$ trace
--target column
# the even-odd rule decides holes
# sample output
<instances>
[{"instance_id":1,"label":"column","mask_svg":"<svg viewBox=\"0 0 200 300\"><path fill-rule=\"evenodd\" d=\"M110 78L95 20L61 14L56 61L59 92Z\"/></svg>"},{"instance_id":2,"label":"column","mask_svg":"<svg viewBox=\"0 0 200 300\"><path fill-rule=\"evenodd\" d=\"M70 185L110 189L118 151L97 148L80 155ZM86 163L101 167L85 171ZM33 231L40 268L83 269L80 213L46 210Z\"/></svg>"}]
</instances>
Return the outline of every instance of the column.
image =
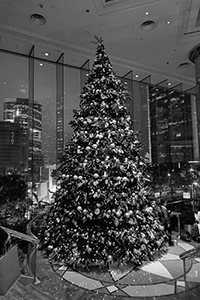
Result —
<instances>
[{"instance_id":1,"label":"column","mask_svg":"<svg viewBox=\"0 0 200 300\"><path fill-rule=\"evenodd\" d=\"M200 117L200 45L198 45L192 49L189 54L189 57L190 61L194 63L195 67L195 71L196 87L196 115L193 113L192 115L193 125L197 119L197 124L198 140L197 144L198 148L198 156L199 156L200 146L200 121L199 123ZM196 118L196 120L193 120L193 118ZM194 130L194 128L192 129ZM194 131L192 132L194 133ZM199 161L199 157L198 158ZM194 107L194 104L193 105Z\"/></svg>"}]
</instances>

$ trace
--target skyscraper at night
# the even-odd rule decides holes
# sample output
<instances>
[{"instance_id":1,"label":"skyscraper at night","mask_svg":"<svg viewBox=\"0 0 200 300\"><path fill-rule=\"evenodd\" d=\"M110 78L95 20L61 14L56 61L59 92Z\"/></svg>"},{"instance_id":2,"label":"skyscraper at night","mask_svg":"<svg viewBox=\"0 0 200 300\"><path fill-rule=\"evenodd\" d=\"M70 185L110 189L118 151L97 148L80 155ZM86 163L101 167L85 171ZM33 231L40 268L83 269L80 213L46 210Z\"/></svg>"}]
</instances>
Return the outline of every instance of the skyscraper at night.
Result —
<instances>
[{"instance_id":1,"label":"skyscraper at night","mask_svg":"<svg viewBox=\"0 0 200 300\"><path fill-rule=\"evenodd\" d=\"M42 145L42 105L36 102L34 102L30 107L28 98L6 98L4 101L4 121L8 121L15 124L19 124L23 136L28 138L26 138L28 145L27 150L28 166L29 176L35 176L37 181L39 180L40 168L43 164Z\"/></svg>"},{"instance_id":2,"label":"skyscraper at night","mask_svg":"<svg viewBox=\"0 0 200 300\"><path fill-rule=\"evenodd\" d=\"M0 172L5 172L9 170L20 171L26 171L28 167L28 144L26 139L26 135L24 135L22 128L19 123L14 123L7 121L0 121Z\"/></svg>"},{"instance_id":3,"label":"skyscraper at night","mask_svg":"<svg viewBox=\"0 0 200 300\"><path fill-rule=\"evenodd\" d=\"M180 91L176 91L155 86L149 88L149 100L150 122L151 155L153 164L163 165L168 166L169 170L185 164L189 161L194 160L196 155L195 152L197 148L195 142L196 115L193 107L193 103L190 95L181 93Z\"/></svg>"}]
</instances>

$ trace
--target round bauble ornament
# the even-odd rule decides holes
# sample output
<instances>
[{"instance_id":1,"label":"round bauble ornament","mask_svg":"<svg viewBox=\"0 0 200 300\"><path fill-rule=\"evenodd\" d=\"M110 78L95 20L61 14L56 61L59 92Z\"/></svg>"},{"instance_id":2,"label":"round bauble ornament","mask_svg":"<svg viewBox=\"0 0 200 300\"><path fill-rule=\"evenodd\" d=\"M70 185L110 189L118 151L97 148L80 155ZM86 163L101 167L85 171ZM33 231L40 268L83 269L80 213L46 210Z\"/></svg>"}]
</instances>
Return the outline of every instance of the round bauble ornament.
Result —
<instances>
[{"instance_id":1,"label":"round bauble ornament","mask_svg":"<svg viewBox=\"0 0 200 300\"><path fill-rule=\"evenodd\" d=\"M89 246L87 249L88 254L89 252L90 254L92 250Z\"/></svg>"},{"instance_id":2,"label":"round bauble ornament","mask_svg":"<svg viewBox=\"0 0 200 300\"><path fill-rule=\"evenodd\" d=\"M98 215L99 215L100 211L100 209L98 208L95 209L95 214Z\"/></svg>"},{"instance_id":3,"label":"round bauble ornament","mask_svg":"<svg viewBox=\"0 0 200 300\"><path fill-rule=\"evenodd\" d=\"M114 221L115 226L118 226L119 224L119 222L116 218Z\"/></svg>"},{"instance_id":4,"label":"round bauble ornament","mask_svg":"<svg viewBox=\"0 0 200 300\"><path fill-rule=\"evenodd\" d=\"M87 123L87 121L84 121L83 124L86 125Z\"/></svg>"},{"instance_id":5,"label":"round bauble ornament","mask_svg":"<svg viewBox=\"0 0 200 300\"><path fill-rule=\"evenodd\" d=\"M118 181L122 180L121 179L121 177L119 176L115 179Z\"/></svg>"},{"instance_id":6,"label":"round bauble ornament","mask_svg":"<svg viewBox=\"0 0 200 300\"><path fill-rule=\"evenodd\" d=\"M77 174L76 176L75 174L73 177L74 180L77 180L78 178Z\"/></svg>"},{"instance_id":7,"label":"round bauble ornament","mask_svg":"<svg viewBox=\"0 0 200 300\"><path fill-rule=\"evenodd\" d=\"M110 146L111 148L115 148L115 144L113 143L111 143Z\"/></svg>"},{"instance_id":8,"label":"round bauble ornament","mask_svg":"<svg viewBox=\"0 0 200 300\"><path fill-rule=\"evenodd\" d=\"M77 209L79 212L82 211L82 207L80 206L78 206Z\"/></svg>"},{"instance_id":9,"label":"round bauble ornament","mask_svg":"<svg viewBox=\"0 0 200 300\"><path fill-rule=\"evenodd\" d=\"M89 151L90 149L89 145L88 147L87 145L86 150Z\"/></svg>"},{"instance_id":10,"label":"round bauble ornament","mask_svg":"<svg viewBox=\"0 0 200 300\"><path fill-rule=\"evenodd\" d=\"M129 213L127 211L125 214L126 219L127 218L129 218Z\"/></svg>"},{"instance_id":11,"label":"round bauble ornament","mask_svg":"<svg viewBox=\"0 0 200 300\"><path fill-rule=\"evenodd\" d=\"M134 223L133 219L131 219L133 218L129 219L129 224L133 225Z\"/></svg>"},{"instance_id":12,"label":"round bauble ornament","mask_svg":"<svg viewBox=\"0 0 200 300\"><path fill-rule=\"evenodd\" d=\"M123 181L126 182L128 181L128 178L127 177L123 177Z\"/></svg>"},{"instance_id":13,"label":"round bauble ornament","mask_svg":"<svg viewBox=\"0 0 200 300\"><path fill-rule=\"evenodd\" d=\"M112 255L109 255L108 257L108 261L112 261L113 258Z\"/></svg>"},{"instance_id":14,"label":"round bauble ornament","mask_svg":"<svg viewBox=\"0 0 200 300\"><path fill-rule=\"evenodd\" d=\"M78 177L80 181L81 180L84 178L81 176Z\"/></svg>"},{"instance_id":15,"label":"round bauble ornament","mask_svg":"<svg viewBox=\"0 0 200 300\"><path fill-rule=\"evenodd\" d=\"M120 217L122 213L121 210L118 210L116 213L117 216Z\"/></svg>"},{"instance_id":16,"label":"round bauble ornament","mask_svg":"<svg viewBox=\"0 0 200 300\"><path fill-rule=\"evenodd\" d=\"M62 179L65 179L66 177L66 175L64 174L62 174Z\"/></svg>"},{"instance_id":17,"label":"round bauble ornament","mask_svg":"<svg viewBox=\"0 0 200 300\"><path fill-rule=\"evenodd\" d=\"M87 210L85 208L83 211L84 215L88 214L87 213Z\"/></svg>"},{"instance_id":18,"label":"round bauble ornament","mask_svg":"<svg viewBox=\"0 0 200 300\"><path fill-rule=\"evenodd\" d=\"M95 150L97 148L97 144L93 144L92 148L93 147Z\"/></svg>"},{"instance_id":19,"label":"round bauble ornament","mask_svg":"<svg viewBox=\"0 0 200 300\"><path fill-rule=\"evenodd\" d=\"M99 176L96 172L93 176L94 178L98 178Z\"/></svg>"}]
</instances>

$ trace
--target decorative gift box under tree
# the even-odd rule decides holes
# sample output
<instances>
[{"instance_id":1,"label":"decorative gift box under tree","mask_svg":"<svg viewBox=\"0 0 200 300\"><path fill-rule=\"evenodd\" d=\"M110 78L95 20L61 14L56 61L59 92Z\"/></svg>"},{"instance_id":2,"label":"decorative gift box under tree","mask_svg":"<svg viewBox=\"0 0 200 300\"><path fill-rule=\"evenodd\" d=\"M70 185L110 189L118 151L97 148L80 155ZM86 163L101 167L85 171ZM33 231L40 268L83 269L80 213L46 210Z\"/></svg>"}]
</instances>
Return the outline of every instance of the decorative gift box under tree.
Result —
<instances>
[{"instance_id":1,"label":"decorative gift box under tree","mask_svg":"<svg viewBox=\"0 0 200 300\"><path fill-rule=\"evenodd\" d=\"M64 153L57 169L58 179L58 185L54 197L54 202L46 216L44 229L41 235L42 246L48 256L56 252L57 260L63 260L67 263L96 264L115 262L124 263L130 261L140 266L144 261L154 258L154 254L161 254L166 235L159 220L155 201L151 199L150 178L147 169L148 163L139 153L141 146L137 134L133 129L133 123L126 106L127 90L115 75L113 68L106 53L104 44L101 38L96 38L97 44L96 57L90 74L80 96L80 109L74 112L74 120L70 122L74 131L72 137L65 147Z\"/></svg>"}]
</instances>

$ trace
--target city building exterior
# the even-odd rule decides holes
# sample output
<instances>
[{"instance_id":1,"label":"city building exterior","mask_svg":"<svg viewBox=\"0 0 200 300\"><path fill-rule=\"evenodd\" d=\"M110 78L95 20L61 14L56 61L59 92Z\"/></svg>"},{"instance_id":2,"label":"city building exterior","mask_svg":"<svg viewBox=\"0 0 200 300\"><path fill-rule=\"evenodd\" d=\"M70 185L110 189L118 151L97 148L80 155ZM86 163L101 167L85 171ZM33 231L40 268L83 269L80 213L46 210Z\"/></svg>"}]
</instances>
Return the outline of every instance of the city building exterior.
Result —
<instances>
[{"instance_id":1,"label":"city building exterior","mask_svg":"<svg viewBox=\"0 0 200 300\"><path fill-rule=\"evenodd\" d=\"M0 121L0 172L15 171L27 171L28 166L27 161L28 163L28 144L26 138L20 125L20 124L7 121Z\"/></svg>"},{"instance_id":2,"label":"city building exterior","mask_svg":"<svg viewBox=\"0 0 200 300\"><path fill-rule=\"evenodd\" d=\"M23 157L27 158L26 169L28 165L28 176L30 180L34 178L35 182L39 181L40 175L40 167L43 166L44 162L42 151L42 105L36 102L34 102L30 107L28 98L6 98L4 101L4 112L3 116L4 118L4 122L8 122L12 123L20 128L21 136L22 143L27 150L27 155Z\"/></svg>"},{"instance_id":3,"label":"city building exterior","mask_svg":"<svg viewBox=\"0 0 200 300\"><path fill-rule=\"evenodd\" d=\"M155 86L149 88L149 101L150 123L150 142L152 163L166 166L170 169L174 169L183 166L189 162L187 161L192 161L198 157L197 145L197 141L195 137L196 125L195 111L193 111L192 99L191 95L170 89Z\"/></svg>"}]
</instances>

